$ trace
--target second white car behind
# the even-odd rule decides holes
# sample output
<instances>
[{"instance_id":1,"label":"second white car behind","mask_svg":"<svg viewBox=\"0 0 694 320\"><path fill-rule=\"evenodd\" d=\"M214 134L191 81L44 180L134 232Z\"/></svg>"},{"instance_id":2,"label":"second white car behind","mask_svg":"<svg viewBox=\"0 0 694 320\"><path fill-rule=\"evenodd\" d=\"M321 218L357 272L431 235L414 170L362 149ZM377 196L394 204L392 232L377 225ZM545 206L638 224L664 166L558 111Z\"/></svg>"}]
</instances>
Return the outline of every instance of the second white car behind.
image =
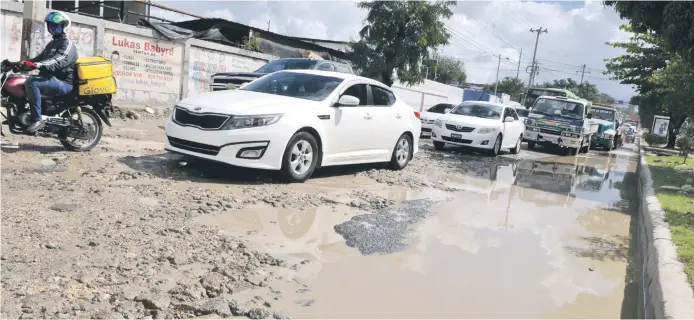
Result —
<instances>
[{"instance_id":1,"label":"second white car behind","mask_svg":"<svg viewBox=\"0 0 694 320\"><path fill-rule=\"evenodd\" d=\"M364 163L389 162L392 169L403 169L417 151L421 127L414 111L383 84L373 80L353 75L333 72L296 70L272 73L256 80L239 90L218 91L189 97L179 102L166 125L166 150L196 157L222 162L236 166L280 171L286 180L296 182L306 181L318 167Z\"/></svg>"},{"instance_id":2,"label":"second white car behind","mask_svg":"<svg viewBox=\"0 0 694 320\"><path fill-rule=\"evenodd\" d=\"M509 149L514 154L519 153L525 126L519 118L514 108L505 105L479 101L470 101L462 103L434 122L431 138L436 149L441 150L447 144L472 147L485 150L489 155L496 156L502 148Z\"/></svg>"}]
</instances>

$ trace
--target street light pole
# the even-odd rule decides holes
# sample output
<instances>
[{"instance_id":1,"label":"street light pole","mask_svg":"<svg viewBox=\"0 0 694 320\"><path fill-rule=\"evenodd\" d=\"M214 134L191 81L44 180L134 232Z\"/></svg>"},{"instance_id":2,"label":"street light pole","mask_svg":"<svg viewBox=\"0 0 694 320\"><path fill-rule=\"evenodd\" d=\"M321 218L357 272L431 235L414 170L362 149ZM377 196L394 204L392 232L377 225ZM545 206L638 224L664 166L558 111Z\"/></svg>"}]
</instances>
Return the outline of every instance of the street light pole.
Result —
<instances>
[{"instance_id":1,"label":"street light pole","mask_svg":"<svg viewBox=\"0 0 694 320\"><path fill-rule=\"evenodd\" d=\"M519 79L519 74L521 62L522 55L523 49L521 48L519 55L517 71L516 79Z\"/></svg>"},{"instance_id":2,"label":"street light pole","mask_svg":"<svg viewBox=\"0 0 694 320\"><path fill-rule=\"evenodd\" d=\"M537 33L536 37L536 41L534 49L533 57L532 61L531 76L530 76L528 88L532 87L534 81L534 77L537 66L536 65L536 57L537 49L539 41L539 37L541 33L546 33L549 31L546 29L542 30L542 26L538 29L530 29L530 32Z\"/></svg>"},{"instance_id":3,"label":"street light pole","mask_svg":"<svg viewBox=\"0 0 694 320\"><path fill-rule=\"evenodd\" d=\"M499 72L500 70L501 54L499 54L498 59L498 63L496 75L495 86L494 93L495 97L497 95L498 83Z\"/></svg>"}]
</instances>

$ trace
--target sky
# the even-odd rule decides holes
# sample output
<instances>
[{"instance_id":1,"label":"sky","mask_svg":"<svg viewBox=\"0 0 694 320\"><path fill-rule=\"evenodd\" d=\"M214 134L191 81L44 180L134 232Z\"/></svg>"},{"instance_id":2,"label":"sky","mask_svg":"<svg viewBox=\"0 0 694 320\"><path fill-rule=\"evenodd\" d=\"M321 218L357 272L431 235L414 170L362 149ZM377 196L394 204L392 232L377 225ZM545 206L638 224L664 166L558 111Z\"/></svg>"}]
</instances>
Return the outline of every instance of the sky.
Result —
<instances>
[{"instance_id":1,"label":"sky","mask_svg":"<svg viewBox=\"0 0 694 320\"><path fill-rule=\"evenodd\" d=\"M516 77L520 52L520 78L527 84L529 76L524 70L531 64L536 35L529 30L543 28L549 31L540 35L536 58L540 67L540 72L535 83L570 77L580 82L582 65L586 64L584 80L597 85L600 90L620 100L628 101L635 93L631 86L622 85L603 74L605 67L604 59L619 56L624 51L605 45L607 41L627 41L630 34L618 29L625 21L621 20L613 8L604 6L601 1L509 1L459 1L452 9L454 15L445 22L451 34L450 45L440 48L439 53L455 57L465 62L469 83L494 83L496 76L498 60L501 54L499 77ZM269 20L271 32L293 36L343 41L358 40L358 32L362 27L366 12L356 7L357 0L349 1L153 1L163 5L208 17L222 18L267 30ZM153 8L151 15L175 21L187 20L192 18Z\"/></svg>"}]
</instances>

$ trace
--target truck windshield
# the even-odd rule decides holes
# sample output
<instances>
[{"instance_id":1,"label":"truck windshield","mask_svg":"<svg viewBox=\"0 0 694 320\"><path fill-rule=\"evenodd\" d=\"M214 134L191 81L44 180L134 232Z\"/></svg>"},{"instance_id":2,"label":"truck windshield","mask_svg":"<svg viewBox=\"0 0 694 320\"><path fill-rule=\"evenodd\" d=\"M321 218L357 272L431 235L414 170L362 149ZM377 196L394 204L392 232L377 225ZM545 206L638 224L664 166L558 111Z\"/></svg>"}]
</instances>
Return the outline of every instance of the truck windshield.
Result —
<instances>
[{"instance_id":1,"label":"truck windshield","mask_svg":"<svg viewBox=\"0 0 694 320\"><path fill-rule=\"evenodd\" d=\"M532 90L528 90L525 101L525 107L529 107L533 106L534 103L537 98L541 96L555 96L566 97L566 93L564 92L553 91L549 90L537 89L530 89Z\"/></svg>"},{"instance_id":2,"label":"truck windshield","mask_svg":"<svg viewBox=\"0 0 694 320\"><path fill-rule=\"evenodd\" d=\"M604 120L612 122L615 120L615 111L613 110L598 108L593 107L590 111L590 114L592 114L593 118L596 119Z\"/></svg>"},{"instance_id":3,"label":"truck windshield","mask_svg":"<svg viewBox=\"0 0 694 320\"><path fill-rule=\"evenodd\" d=\"M538 98L532 109L532 113L554 116L564 117L574 119L582 119L584 112L584 106L579 103L569 101L552 99Z\"/></svg>"}]
</instances>

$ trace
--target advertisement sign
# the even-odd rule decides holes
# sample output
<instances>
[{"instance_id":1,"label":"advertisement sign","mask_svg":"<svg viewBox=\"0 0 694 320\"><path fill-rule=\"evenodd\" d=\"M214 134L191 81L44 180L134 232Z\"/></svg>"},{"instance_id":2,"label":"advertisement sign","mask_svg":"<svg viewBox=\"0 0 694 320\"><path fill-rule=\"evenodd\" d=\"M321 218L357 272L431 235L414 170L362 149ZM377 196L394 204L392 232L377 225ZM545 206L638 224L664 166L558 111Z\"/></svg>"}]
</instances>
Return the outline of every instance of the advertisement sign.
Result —
<instances>
[{"instance_id":1,"label":"advertisement sign","mask_svg":"<svg viewBox=\"0 0 694 320\"><path fill-rule=\"evenodd\" d=\"M192 95L210 91L209 88L210 76L216 73L225 72L253 72L268 62L265 60L252 58L239 55L195 47L191 47L189 70L190 78L188 84L188 95Z\"/></svg>"},{"instance_id":2,"label":"advertisement sign","mask_svg":"<svg viewBox=\"0 0 694 320\"><path fill-rule=\"evenodd\" d=\"M662 137L667 138L668 134L668 129L670 120L669 117L663 116L656 116L658 115L654 116L653 126L651 132L652 133L658 135Z\"/></svg>"},{"instance_id":3,"label":"advertisement sign","mask_svg":"<svg viewBox=\"0 0 694 320\"><path fill-rule=\"evenodd\" d=\"M118 92L115 98L118 101L149 105L162 106L177 102L180 97L182 60L183 54L183 45L172 42L145 37L111 30L106 30L104 44L104 55L112 61L114 75L117 81Z\"/></svg>"},{"instance_id":4,"label":"advertisement sign","mask_svg":"<svg viewBox=\"0 0 694 320\"><path fill-rule=\"evenodd\" d=\"M0 46L0 60L7 59L13 61L18 61L20 58L22 27L23 20L21 14L17 14L6 11L2 11L0 15L0 37L2 40L2 46Z\"/></svg>"}]
</instances>

